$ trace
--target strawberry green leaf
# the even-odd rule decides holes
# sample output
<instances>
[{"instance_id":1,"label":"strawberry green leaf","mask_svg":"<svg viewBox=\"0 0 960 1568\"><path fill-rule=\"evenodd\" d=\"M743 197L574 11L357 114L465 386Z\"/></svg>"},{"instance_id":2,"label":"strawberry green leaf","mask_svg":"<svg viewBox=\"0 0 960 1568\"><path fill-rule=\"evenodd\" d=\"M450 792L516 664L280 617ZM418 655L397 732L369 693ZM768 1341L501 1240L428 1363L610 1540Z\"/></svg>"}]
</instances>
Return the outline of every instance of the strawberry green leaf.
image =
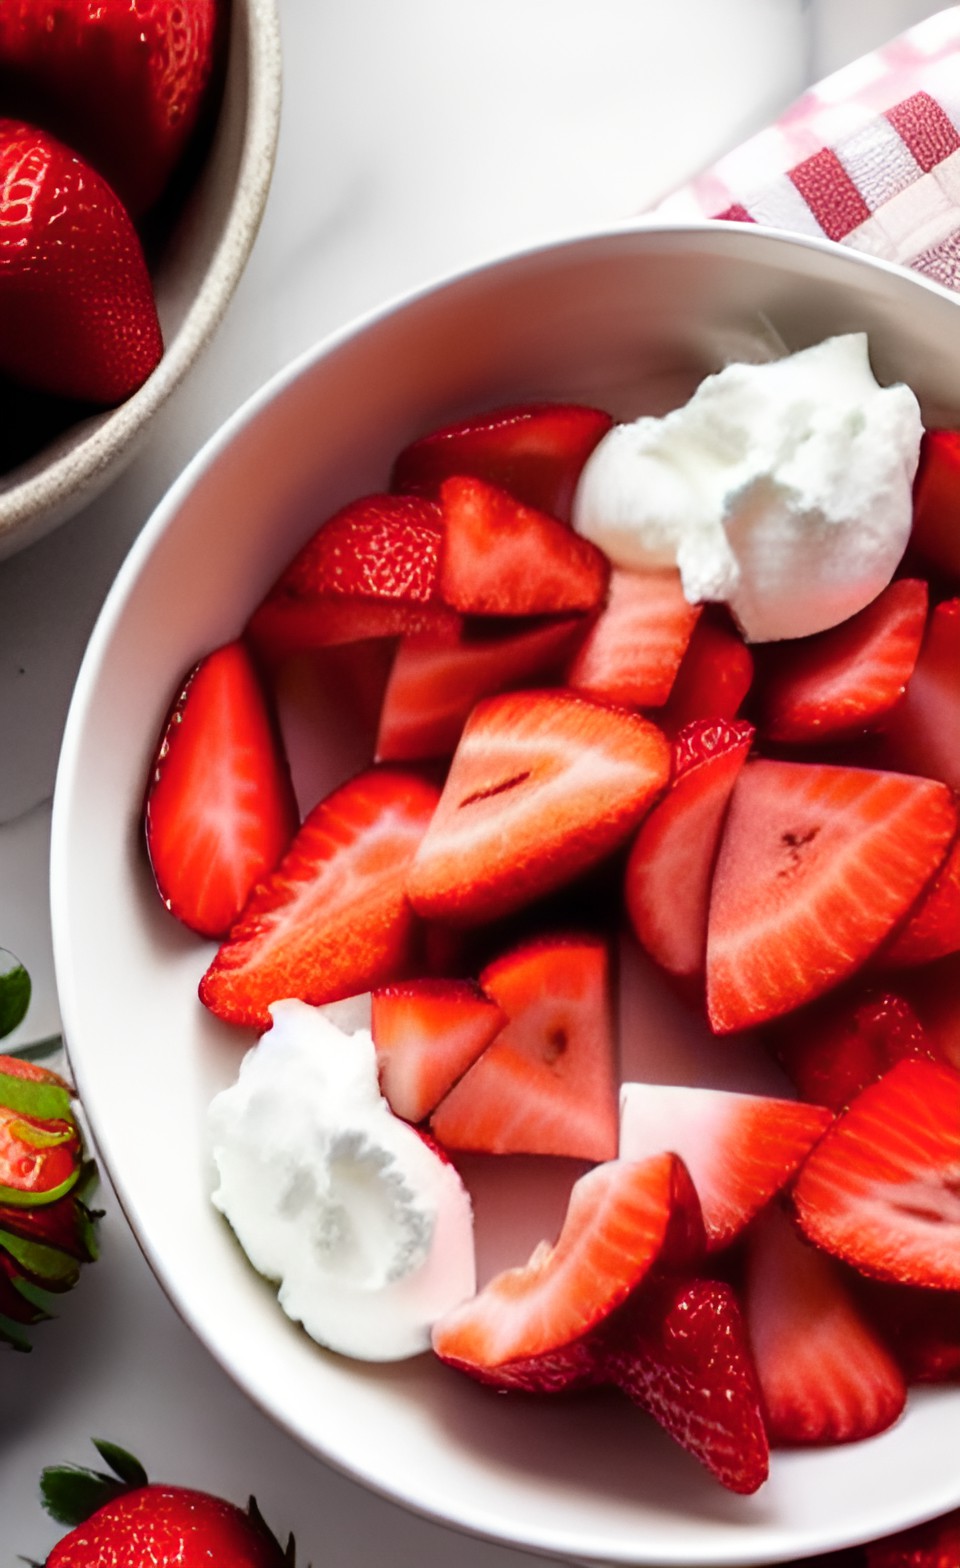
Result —
<instances>
[{"instance_id":1,"label":"strawberry green leaf","mask_svg":"<svg viewBox=\"0 0 960 1568\"><path fill-rule=\"evenodd\" d=\"M79 1264L60 1249L20 1237L7 1230L0 1230L0 1251L5 1251L14 1261L24 1276L49 1290L64 1291L71 1289L77 1282L79 1275Z\"/></svg>"},{"instance_id":2,"label":"strawberry green leaf","mask_svg":"<svg viewBox=\"0 0 960 1568\"><path fill-rule=\"evenodd\" d=\"M100 1508L122 1495L128 1489L123 1482L108 1475L81 1467L66 1465L45 1468L41 1474L40 1489L41 1500L46 1511L56 1522L72 1528L82 1523Z\"/></svg>"},{"instance_id":3,"label":"strawberry green leaf","mask_svg":"<svg viewBox=\"0 0 960 1568\"><path fill-rule=\"evenodd\" d=\"M17 958L5 949L0 949L0 1037L6 1036L18 1026L26 1014L31 996L31 983L29 974Z\"/></svg>"},{"instance_id":4,"label":"strawberry green leaf","mask_svg":"<svg viewBox=\"0 0 960 1568\"><path fill-rule=\"evenodd\" d=\"M130 1488L139 1488L148 1484L148 1476L143 1466L137 1458L116 1444L105 1440L92 1439L95 1448L116 1476Z\"/></svg>"}]
</instances>

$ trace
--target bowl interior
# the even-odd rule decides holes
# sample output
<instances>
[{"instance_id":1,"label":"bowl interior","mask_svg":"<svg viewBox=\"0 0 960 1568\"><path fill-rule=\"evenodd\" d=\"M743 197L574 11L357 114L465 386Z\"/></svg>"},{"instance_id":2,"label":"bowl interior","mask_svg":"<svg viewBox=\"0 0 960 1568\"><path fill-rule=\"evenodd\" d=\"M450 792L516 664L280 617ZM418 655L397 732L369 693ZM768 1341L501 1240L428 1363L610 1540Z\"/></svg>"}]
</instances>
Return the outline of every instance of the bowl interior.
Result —
<instances>
[{"instance_id":1,"label":"bowl interior","mask_svg":"<svg viewBox=\"0 0 960 1568\"><path fill-rule=\"evenodd\" d=\"M213 951L178 928L159 906L140 844L140 807L147 768L170 696L182 672L214 645L232 637L293 549L339 504L385 485L392 455L415 434L468 410L539 396L597 401L619 417L673 405L707 372L733 356L759 358L842 331L867 329L879 379L905 378L921 397L928 424L960 418L960 309L944 292L830 247L727 226L619 231L530 252L428 291L345 332L274 380L196 458L138 539L114 587L88 650L68 722L54 808L52 896L56 966L70 1056L101 1154L144 1251L182 1314L249 1395L316 1453L376 1489L439 1520L525 1547L569 1557L661 1565L753 1564L787 1559L878 1535L960 1503L955 1451L960 1390L914 1390L905 1419L871 1443L777 1454L768 1484L749 1500L728 1495L623 1400L605 1394L545 1403L499 1400L423 1357L395 1367L364 1366L328 1355L284 1319L269 1287L257 1280L211 1205L203 1113L214 1091L233 1079L248 1036L220 1025L198 1005L195 986ZM632 958L623 970L621 1012L627 1072L637 1077L752 1087L762 1078L748 1053L721 1052ZM561 1161L488 1161L477 1199L481 1271L524 1260L539 1235L554 1231L573 1171ZM323 686L295 697L287 721L314 737L296 761L301 794L317 793L368 761L368 735Z\"/></svg>"},{"instance_id":2,"label":"bowl interior","mask_svg":"<svg viewBox=\"0 0 960 1568\"><path fill-rule=\"evenodd\" d=\"M20 466L0 478L0 558L15 552L52 529L94 498L135 454L153 415L174 391L218 325L237 284L255 238L267 196L275 156L280 107L279 27L276 0L232 0L223 94L211 143L151 276L166 349L158 367L138 391L117 408L93 414L72 425Z\"/></svg>"}]
</instances>

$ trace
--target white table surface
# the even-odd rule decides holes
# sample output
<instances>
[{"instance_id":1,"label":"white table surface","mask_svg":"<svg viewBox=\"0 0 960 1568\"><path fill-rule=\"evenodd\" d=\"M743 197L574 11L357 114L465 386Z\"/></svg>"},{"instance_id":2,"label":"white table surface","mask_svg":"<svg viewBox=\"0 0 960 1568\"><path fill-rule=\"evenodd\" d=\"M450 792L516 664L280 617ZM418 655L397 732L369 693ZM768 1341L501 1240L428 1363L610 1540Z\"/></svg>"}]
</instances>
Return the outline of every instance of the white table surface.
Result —
<instances>
[{"instance_id":1,"label":"white table surface","mask_svg":"<svg viewBox=\"0 0 960 1568\"><path fill-rule=\"evenodd\" d=\"M53 535L0 565L0 942L16 951L34 975L34 1005L13 1043L58 1030L47 908L48 818L61 730L86 639L119 563L164 490L208 434L267 376L332 328L416 284L521 243L640 211L773 116L810 81L941 7L923 0L530 0L281 0L285 70L284 112L277 168L265 220L246 274L217 339L157 424L146 450L105 496ZM41 1512L36 1485L44 1463L93 1459L89 1435L110 1438L138 1451L154 1478L202 1486L242 1502L252 1489L277 1531L296 1531L301 1563L320 1568L435 1568L455 1560L461 1568L507 1568L545 1560L453 1534L359 1488L298 1448L240 1395L178 1319L143 1261L110 1192L104 1192L103 1256L52 1323L37 1331L32 1355L3 1357L0 1391L0 1540L6 1559L43 1556L60 1532Z\"/></svg>"}]
</instances>

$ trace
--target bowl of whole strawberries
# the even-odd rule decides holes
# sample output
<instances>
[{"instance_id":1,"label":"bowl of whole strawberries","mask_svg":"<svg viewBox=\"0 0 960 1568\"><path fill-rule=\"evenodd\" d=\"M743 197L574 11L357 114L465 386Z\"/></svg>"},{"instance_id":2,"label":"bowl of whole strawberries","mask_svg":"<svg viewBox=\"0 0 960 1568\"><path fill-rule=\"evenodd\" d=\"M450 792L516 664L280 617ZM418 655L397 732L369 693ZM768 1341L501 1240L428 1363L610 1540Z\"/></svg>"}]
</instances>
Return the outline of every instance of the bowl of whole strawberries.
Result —
<instances>
[{"instance_id":1,"label":"bowl of whole strawberries","mask_svg":"<svg viewBox=\"0 0 960 1568\"><path fill-rule=\"evenodd\" d=\"M214 331L236 287L258 228L272 172L279 118L280 69L275 0L20 0L11 0L0 18L0 556L45 533L95 496L134 454L156 411L177 387Z\"/></svg>"},{"instance_id":2,"label":"bowl of whole strawberries","mask_svg":"<svg viewBox=\"0 0 960 1568\"><path fill-rule=\"evenodd\" d=\"M247 1393L316 1454L372 1487L447 1524L557 1556L634 1564L741 1565L783 1561L903 1530L960 1505L954 1438L960 1411L960 885L957 814L960 677L960 310L945 290L835 248L734 224L600 233L516 255L424 291L337 334L273 381L195 458L134 545L93 634L68 721L54 807L52 896L56 963L71 1062L106 1167L145 1253L183 1316Z\"/></svg>"}]
</instances>

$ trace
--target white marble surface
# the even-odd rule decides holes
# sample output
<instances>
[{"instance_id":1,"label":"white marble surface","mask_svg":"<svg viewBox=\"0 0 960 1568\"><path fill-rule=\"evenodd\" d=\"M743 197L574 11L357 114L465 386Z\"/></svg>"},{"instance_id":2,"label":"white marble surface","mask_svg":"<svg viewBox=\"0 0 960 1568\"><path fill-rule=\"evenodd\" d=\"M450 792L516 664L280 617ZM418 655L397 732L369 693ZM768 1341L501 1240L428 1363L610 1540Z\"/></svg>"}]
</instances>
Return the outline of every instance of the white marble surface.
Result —
<instances>
[{"instance_id":1,"label":"white marble surface","mask_svg":"<svg viewBox=\"0 0 960 1568\"><path fill-rule=\"evenodd\" d=\"M61 730L86 638L121 558L169 483L208 434L268 375L331 328L407 288L511 246L639 211L777 113L809 81L940 7L920 0L652 0L380 0L282 0L286 95L278 163L265 221L245 277L216 342L160 419L145 452L108 493L63 529L0 566L0 944L16 950L35 976L35 1002L17 1038L40 1037L58 1027L46 894L49 807ZM297 1531L301 1562L332 1568L447 1564L454 1553L461 1568L503 1568L534 1559L493 1544L463 1539L365 1492L302 1452L242 1398L176 1317L146 1267L109 1193L101 1261L37 1339L32 1356L6 1358L0 1405L0 1541L9 1556L41 1557L59 1533L41 1513L35 1487L44 1462L91 1459L91 1433L136 1448L155 1477L205 1486L241 1501L254 1489L276 1529Z\"/></svg>"}]
</instances>

